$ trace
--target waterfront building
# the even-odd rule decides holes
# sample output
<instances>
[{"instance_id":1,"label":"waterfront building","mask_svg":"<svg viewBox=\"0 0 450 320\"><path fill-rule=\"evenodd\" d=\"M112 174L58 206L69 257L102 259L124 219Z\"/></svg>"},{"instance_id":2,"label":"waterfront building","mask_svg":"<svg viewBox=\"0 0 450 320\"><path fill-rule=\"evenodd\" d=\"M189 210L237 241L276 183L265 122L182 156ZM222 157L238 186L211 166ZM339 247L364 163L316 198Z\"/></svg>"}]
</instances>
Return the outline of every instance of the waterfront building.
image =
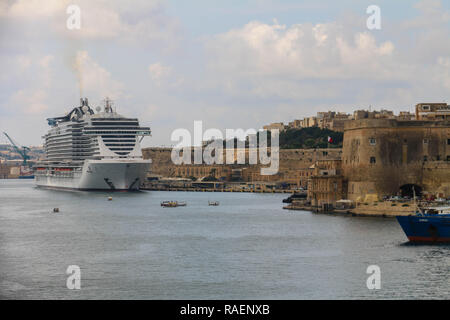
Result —
<instances>
[{"instance_id":1,"label":"waterfront building","mask_svg":"<svg viewBox=\"0 0 450 320\"><path fill-rule=\"evenodd\" d=\"M314 173L310 176L308 184L308 198L311 202L311 206L320 207L324 205L335 205L336 202L346 197L346 186L342 175L341 160L319 160L313 165Z\"/></svg>"},{"instance_id":2,"label":"waterfront building","mask_svg":"<svg viewBox=\"0 0 450 320\"><path fill-rule=\"evenodd\" d=\"M445 103L420 103L416 105L415 116L417 120L428 120L435 121L450 120L450 106Z\"/></svg>"},{"instance_id":3,"label":"waterfront building","mask_svg":"<svg viewBox=\"0 0 450 320\"><path fill-rule=\"evenodd\" d=\"M348 122L345 126L342 159L343 178L348 184L347 199L360 200L373 193L379 200L384 196L400 194L404 196L412 196L413 188L417 194L428 193L444 197L450 196L450 121L401 121L394 119L365 119Z\"/></svg>"},{"instance_id":4,"label":"waterfront building","mask_svg":"<svg viewBox=\"0 0 450 320\"><path fill-rule=\"evenodd\" d=\"M266 130L270 131L276 129L278 129L280 132L285 130L286 128L286 126L281 122L277 123L272 123L269 125L263 126L263 129Z\"/></svg>"},{"instance_id":5,"label":"waterfront building","mask_svg":"<svg viewBox=\"0 0 450 320\"><path fill-rule=\"evenodd\" d=\"M152 147L142 149L144 159L152 159L153 163L152 174L167 177L190 178L201 179L207 176L212 176L222 181L264 182L281 183L289 187L306 187L309 179L313 172L312 166L317 160L340 159L342 151L340 148L310 149L281 149L279 153L279 170L277 174L273 175L261 175L261 164L249 165L248 156L248 149L244 149L245 155L245 164L239 164L235 162L232 164L215 164L211 165L203 164L190 164L174 165L171 159L171 148L164 148ZM224 160L227 151L228 150L224 149Z\"/></svg>"}]
</instances>

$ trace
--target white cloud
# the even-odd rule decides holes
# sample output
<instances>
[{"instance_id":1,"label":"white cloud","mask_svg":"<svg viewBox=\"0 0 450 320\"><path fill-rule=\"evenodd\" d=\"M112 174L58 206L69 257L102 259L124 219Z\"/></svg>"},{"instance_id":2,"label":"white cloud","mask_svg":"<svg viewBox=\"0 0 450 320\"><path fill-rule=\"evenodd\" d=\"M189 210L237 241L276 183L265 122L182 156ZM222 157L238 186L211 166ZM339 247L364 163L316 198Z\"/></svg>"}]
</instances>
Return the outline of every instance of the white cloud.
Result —
<instances>
[{"instance_id":1,"label":"white cloud","mask_svg":"<svg viewBox=\"0 0 450 320\"><path fill-rule=\"evenodd\" d=\"M171 67L165 66L158 62L159 63L152 64L150 65L148 69L149 69L150 75L153 81L159 85L161 85L161 82L164 81L170 76L172 69Z\"/></svg>"},{"instance_id":2,"label":"white cloud","mask_svg":"<svg viewBox=\"0 0 450 320\"><path fill-rule=\"evenodd\" d=\"M271 25L259 22L250 22L240 29L236 29L216 36L207 43L207 47L212 56L210 67L221 71L232 72L242 75L273 76L289 76L297 79L314 78L338 78L345 79L353 77L377 76L382 72L387 73L390 69L390 58L394 51L394 43L387 41L377 44L373 35L367 32L358 32L354 34L353 41L347 41L348 35L344 34L343 28L335 23L313 25L309 24L299 24L288 27L284 25Z\"/></svg>"},{"instance_id":3,"label":"white cloud","mask_svg":"<svg viewBox=\"0 0 450 320\"><path fill-rule=\"evenodd\" d=\"M23 71L27 69L31 66L32 62L30 57L23 55L18 55L16 59L17 66L19 71Z\"/></svg>"},{"instance_id":4,"label":"white cloud","mask_svg":"<svg viewBox=\"0 0 450 320\"><path fill-rule=\"evenodd\" d=\"M450 12L446 12L442 7L442 4L440 0L422 0L413 5L417 9L422 13L417 17L407 21L403 25L404 27L411 28L426 28L438 26L443 26L441 25L450 22Z\"/></svg>"},{"instance_id":5,"label":"white cloud","mask_svg":"<svg viewBox=\"0 0 450 320\"><path fill-rule=\"evenodd\" d=\"M65 9L70 2L66 0L44 0L46 1L38 0L18 0L10 3L10 5L4 3L2 12L6 15L13 17L25 18L29 19L40 18L47 18L52 16L60 12L65 12Z\"/></svg>"},{"instance_id":6,"label":"white cloud","mask_svg":"<svg viewBox=\"0 0 450 320\"><path fill-rule=\"evenodd\" d=\"M51 67L51 64L54 58L52 55L39 56L31 54L27 56L21 55L17 57L16 62L13 68L17 67L19 68L17 76L34 79L32 82L26 83L24 82L20 88L11 94L8 100L7 106L12 106L21 113L30 115L41 114L49 108L47 99L48 97L48 91L52 84L53 79Z\"/></svg>"},{"instance_id":7,"label":"white cloud","mask_svg":"<svg viewBox=\"0 0 450 320\"><path fill-rule=\"evenodd\" d=\"M54 60L54 56L52 55L47 55L43 57L39 60L39 65L44 68L48 68L51 62Z\"/></svg>"},{"instance_id":8,"label":"white cloud","mask_svg":"<svg viewBox=\"0 0 450 320\"><path fill-rule=\"evenodd\" d=\"M436 80L434 81L442 83L443 86L448 90L450 90L450 57L444 57L440 56L437 60Z\"/></svg>"},{"instance_id":9,"label":"white cloud","mask_svg":"<svg viewBox=\"0 0 450 320\"><path fill-rule=\"evenodd\" d=\"M49 108L47 102L46 104L47 95L46 91L42 89L23 89L14 93L11 99L11 104L22 109L25 114L40 114Z\"/></svg>"},{"instance_id":10,"label":"white cloud","mask_svg":"<svg viewBox=\"0 0 450 320\"><path fill-rule=\"evenodd\" d=\"M18 0L0 5L0 15L13 21L28 24L38 21L50 25L47 31L52 31L64 38L73 40L80 39L96 40L101 39L118 40L124 42L132 42L153 41L165 43L169 47L175 47L178 40L179 26L178 21L164 13L164 7L161 0L136 0L131 4L122 0L79 0L75 2L67 0ZM81 14L81 28L77 30L67 30L66 21L69 16L66 12L67 7L73 4L79 5Z\"/></svg>"},{"instance_id":11,"label":"white cloud","mask_svg":"<svg viewBox=\"0 0 450 320\"><path fill-rule=\"evenodd\" d=\"M205 88L218 88L224 95L232 96L236 99L252 99L260 102L259 106L282 103L286 107L290 102L293 109L299 106L307 107L309 112L313 111L309 106L321 106L328 101L332 104L346 104L350 107L381 104L397 107L415 103L424 99L441 101L448 98L448 86L450 82L448 63L446 57L450 56L448 20L449 13L442 9L439 1L426 1L419 5L420 15L410 21L424 21L423 17L434 22L422 26L418 33L410 34L404 21L389 26L382 34L369 31L364 27L358 28L343 21L316 24L306 23L289 25L269 24L257 21L250 22L243 26L208 38L204 43L208 54L208 66L209 76L205 83ZM427 8L427 3L434 4Z\"/></svg>"}]
</instances>

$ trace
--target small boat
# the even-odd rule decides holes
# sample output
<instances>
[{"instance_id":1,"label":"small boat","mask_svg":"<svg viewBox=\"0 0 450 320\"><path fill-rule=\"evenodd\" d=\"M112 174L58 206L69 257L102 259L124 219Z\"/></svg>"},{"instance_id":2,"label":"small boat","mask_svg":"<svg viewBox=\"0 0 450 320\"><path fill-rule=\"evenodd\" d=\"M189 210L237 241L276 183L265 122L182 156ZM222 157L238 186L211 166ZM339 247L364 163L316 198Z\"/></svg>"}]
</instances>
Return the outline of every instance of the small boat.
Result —
<instances>
[{"instance_id":1,"label":"small boat","mask_svg":"<svg viewBox=\"0 0 450 320\"><path fill-rule=\"evenodd\" d=\"M186 202L170 201L163 201L162 203L161 201L161 206L164 207L171 207L186 206L187 204Z\"/></svg>"},{"instance_id":2,"label":"small boat","mask_svg":"<svg viewBox=\"0 0 450 320\"><path fill-rule=\"evenodd\" d=\"M415 215L403 216L396 216L397 220L411 243L450 243L450 207L435 207L425 209L422 211L418 211Z\"/></svg>"},{"instance_id":3,"label":"small boat","mask_svg":"<svg viewBox=\"0 0 450 320\"><path fill-rule=\"evenodd\" d=\"M219 202L217 201L209 201L208 204L210 206L218 206L219 204Z\"/></svg>"},{"instance_id":4,"label":"small boat","mask_svg":"<svg viewBox=\"0 0 450 320\"><path fill-rule=\"evenodd\" d=\"M307 193L304 191L299 193L294 193L290 196L287 198L282 200L283 203L291 203L295 200L303 200L307 198Z\"/></svg>"}]
</instances>

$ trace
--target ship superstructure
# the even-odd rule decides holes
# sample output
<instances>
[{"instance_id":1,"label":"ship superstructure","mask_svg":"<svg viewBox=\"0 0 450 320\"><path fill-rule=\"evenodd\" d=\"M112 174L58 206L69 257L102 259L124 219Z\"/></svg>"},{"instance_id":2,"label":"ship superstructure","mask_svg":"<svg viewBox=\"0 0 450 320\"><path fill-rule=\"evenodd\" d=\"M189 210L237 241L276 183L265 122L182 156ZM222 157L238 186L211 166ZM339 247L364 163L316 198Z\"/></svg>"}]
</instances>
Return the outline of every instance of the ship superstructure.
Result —
<instances>
[{"instance_id":1,"label":"ship superstructure","mask_svg":"<svg viewBox=\"0 0 450 320\"><path fill-rule=\"evenodd\" d=\"M104 108L97 107L95 113L89 105L87 98L80 99L80 106L75 108L65 116L47 119L51 128L47 134L43 137L45 141L44 146L46 154L46 159L35 166L35 181L38 186L90 190L96 189L125 190L136 190L144 180L152 160L143 160L140 144L143 137L151 134L150 127L140 127L138 119L134 118L126 118L115 111L110 100L106 98Z\"/></svg>"}]
</instances>

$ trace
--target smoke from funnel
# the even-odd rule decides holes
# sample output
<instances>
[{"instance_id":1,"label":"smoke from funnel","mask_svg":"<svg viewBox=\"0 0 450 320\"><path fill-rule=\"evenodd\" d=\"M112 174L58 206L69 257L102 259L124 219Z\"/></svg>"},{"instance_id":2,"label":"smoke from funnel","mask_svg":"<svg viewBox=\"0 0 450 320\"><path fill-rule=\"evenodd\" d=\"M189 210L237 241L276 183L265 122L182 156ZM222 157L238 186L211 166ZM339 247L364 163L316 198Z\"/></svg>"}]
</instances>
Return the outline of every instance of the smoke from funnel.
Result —
<instances>
[{"instance_id":1,"label":"smoke from funnel","mask_svg":"<svg viewBox=\"0 0 450 320\"><path fill-rule=\"evenodd\" d=\"M83 78L82 61L83 61L82 56L82 52L78 51L75 56L72 57L72 59L71 68L75 75L77 79L79 90L80 98L83 97L84 86L83 82Z\"/></svg>"}]
</instances>

